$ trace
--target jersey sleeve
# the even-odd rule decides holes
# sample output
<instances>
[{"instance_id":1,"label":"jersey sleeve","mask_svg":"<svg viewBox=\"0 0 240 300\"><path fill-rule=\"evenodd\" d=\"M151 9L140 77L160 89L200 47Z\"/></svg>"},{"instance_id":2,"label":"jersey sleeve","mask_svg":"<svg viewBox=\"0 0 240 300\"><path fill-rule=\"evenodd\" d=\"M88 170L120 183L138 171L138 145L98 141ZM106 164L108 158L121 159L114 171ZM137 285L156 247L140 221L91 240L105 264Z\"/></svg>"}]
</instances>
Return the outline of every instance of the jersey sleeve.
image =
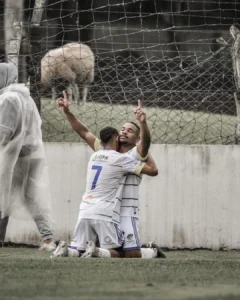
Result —
<instances>
[{"instance_id":1,"label":"jersey sleeve","mask_svg":"<svg viewBox=\"0 0 240 300\"><path fill-rule=\"evenodd\" d=\"M128 152L129 154L130 155L136 159L142 161L142 162L146 162L146 161L148 157L148 155L147 155L144 157L143 157L137 152L137 148L136 146L132 149L133 150Z\"/></svg>"},{"instance_id":2,"label":"jersey sleeve","mask_svg":"<svg viewBox=\"0 0 240 300\"><path fill-rule=\"evenodd\" d=\"M100 150L101 150L102 146L101 148L100 140L97 138L96 137L94 144L94 151L96 152Z\"/></svg>"},{"instance_id":3,"label":"jersey sleeve","mask_svg":"<svg viewBox=\"0 0 240 300\"><path fill-rule=\"evenodd\" d=\"M122 154L122 162L123 170L126 172L135 173L133 174L139 175L141 172L145 164L145 162L143 162L137 159L126 153L127 154Z\"/></svg>"}]
</instances>

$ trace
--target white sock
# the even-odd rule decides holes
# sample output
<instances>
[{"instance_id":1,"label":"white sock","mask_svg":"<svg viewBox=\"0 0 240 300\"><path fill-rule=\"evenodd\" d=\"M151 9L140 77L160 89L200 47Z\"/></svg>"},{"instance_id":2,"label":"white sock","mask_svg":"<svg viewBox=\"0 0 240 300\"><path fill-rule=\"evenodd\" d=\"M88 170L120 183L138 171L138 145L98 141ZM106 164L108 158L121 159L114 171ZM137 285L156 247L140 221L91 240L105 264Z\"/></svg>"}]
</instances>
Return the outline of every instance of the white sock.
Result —
<instances>
[{"instance_id":1,"label":"white sock","mask_svg":"<svg viewBox=\"0 0 240 300\"><path fill-rule=\"evenodd\" d=\"M75 249L69 248L68 249L68 253L69 257L79 257L79 251Z\"/></svg>"},{"instance_id":2,"label":"white sock","mask_svg":"<svg viewBox=\"0 0 240 300\"><path fill-rule=\"evenodd\" d=\"M104 258L110 258L111 256L111 252L109 250L101 248L97 248L97 249L99 256L99 257Z\"/></svg>"},{"instance_id":3,"label":"white sock","mask_svg":"<svg viewBox=\"0 0 240 300\"><path fill-rule=\"evenodd\" d=\"M146 259L153 258L157 257L157 253L156 249L150 248L141 248L141 253L142 257L140 257Z\"/></svg>"}]
</instances>

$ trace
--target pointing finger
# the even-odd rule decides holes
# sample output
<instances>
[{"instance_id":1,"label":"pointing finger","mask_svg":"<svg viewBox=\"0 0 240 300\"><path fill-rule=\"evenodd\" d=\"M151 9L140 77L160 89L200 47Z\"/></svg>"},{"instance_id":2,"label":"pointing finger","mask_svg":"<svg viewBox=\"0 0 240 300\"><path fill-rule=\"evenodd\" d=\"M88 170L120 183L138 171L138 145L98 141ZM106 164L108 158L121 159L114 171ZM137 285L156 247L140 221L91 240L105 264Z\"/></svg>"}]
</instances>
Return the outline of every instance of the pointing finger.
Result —
<instances>
[{"instance_id":1,"label":"pointing finger","mask_svg":"<svg viewBox=\"0 0 240 300\"><path fill-rule=\"evenodd\" d=\"M68 99L67 98L67 94L66 91L63 91L64 100Z\"/></svg>"},{"instance_id":2,"label":"pointing finger","mask_svg":"<svg viewBox=\"0 0 240 300\"><path fill-rule=\"evenodd\" d=\"M142 101L140 100L138 100L138 108L142 108Z\"/></svg>"}]
</instances>

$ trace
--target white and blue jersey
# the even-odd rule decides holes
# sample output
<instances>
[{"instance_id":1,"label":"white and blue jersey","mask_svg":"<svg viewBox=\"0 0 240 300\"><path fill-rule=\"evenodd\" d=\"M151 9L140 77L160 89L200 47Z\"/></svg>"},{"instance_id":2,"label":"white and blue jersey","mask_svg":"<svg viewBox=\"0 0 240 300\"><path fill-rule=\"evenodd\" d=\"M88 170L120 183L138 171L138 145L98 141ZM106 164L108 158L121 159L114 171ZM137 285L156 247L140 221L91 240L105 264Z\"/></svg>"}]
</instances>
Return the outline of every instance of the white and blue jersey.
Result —
<instances>
[{"instance_id":1,"label":"white and blue jersey","mask_svg":"<svg viewBox=\"0 0 240 300\"><path fill-rule=\"evenodd\" d=\"M80 209L79 218L103 220L120 224L120 214L122 195L121 195L123 186L120 186L121 180L126 173L135 173L138 177L145 163L142 162L127 153L123 154L117 152L113 150L101 150L94 153L91 157L88 165L87 176L86 190L82 198Z\"/></svg>"}]
</instances>

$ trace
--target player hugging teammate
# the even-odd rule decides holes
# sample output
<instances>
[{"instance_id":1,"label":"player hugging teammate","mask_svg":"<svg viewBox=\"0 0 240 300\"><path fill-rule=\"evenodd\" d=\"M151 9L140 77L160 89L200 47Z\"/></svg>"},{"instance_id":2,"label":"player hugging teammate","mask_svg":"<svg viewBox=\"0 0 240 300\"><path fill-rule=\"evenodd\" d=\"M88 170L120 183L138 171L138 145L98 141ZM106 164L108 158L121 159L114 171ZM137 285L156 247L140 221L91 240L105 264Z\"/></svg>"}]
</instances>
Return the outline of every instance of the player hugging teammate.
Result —
<instances>
[{"instance_id":1,"label":"player hugging teammate","mask_svg":"<svg viewBox=\"0 0 240 300\"><path fill-rule=\"evenodd\" d=\"M96 153L91 156L88 166L87 177L87 187L81 202L79 216L70 247L68 247L64 241L60 242L57 249L53 252L52 257L72 256L93 257L136 257L149 258L160 257L165 258L165 256L159 247L154 243L144 244L141 249L138 225L139 187L142 178L141 174L145 174L151 176L156 176L158 172L156 164L148 152L151 140L149 131L146 120L146 115L141 106L141 101L138 102L138 106L135 110L135 115L140 124L140 126L133 122L125 123L119 133L115 128L109 127L104 128L100 133L100 140L90 132L86 126L70 112L66 94L64 91L64 97L57 100L58 107L62 107L67 118L73 129L79 134Z\"/></svg>"}]
</instances>

